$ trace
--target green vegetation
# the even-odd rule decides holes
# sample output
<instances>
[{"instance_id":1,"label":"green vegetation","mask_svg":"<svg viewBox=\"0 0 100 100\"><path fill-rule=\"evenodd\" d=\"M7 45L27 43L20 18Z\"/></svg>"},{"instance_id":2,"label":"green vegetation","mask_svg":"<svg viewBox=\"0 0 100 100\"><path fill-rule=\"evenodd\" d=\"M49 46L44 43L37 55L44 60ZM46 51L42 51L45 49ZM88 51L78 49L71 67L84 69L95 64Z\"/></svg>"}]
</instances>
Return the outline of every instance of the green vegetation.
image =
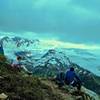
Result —
<instances>
[{"instance_id":1,"label":"green vegetation","mask_svg":"<svg viewBox=\"0 0 100 100\"><path fill-rule=\"evenodd\" d=\"M1 63L0 64L0 94L3 93L4 93L9 96L7 97L11 100L62 100L62 98L58 95L57 94L53 94L51 87L48 87L50 86L44 84L36 77L30 76L24 73L17 71L19 70L14 69L13 70L9 64Z\"/></svg>"},{"instance_id":2,"label":"green vegetation","mask_svg":"<svg viewBox=\"0 0 100 100\"><path fill-rule=\"evenodd\" d=\"M82 92L82 94L75 93L77 94L71 94L71 91L69 86L66 87L66 86L61 89L58 88L54 81L46 78L42 78L42 80L40 77L28 75L22 70L16 69L11 67L9 64L0 62L0 94L4 94L8 96L8 100L93 100L91 99L96 100L100 100L98 99L94 99L93 97L89 95L84 92ZM79 97L80 97L80 99L75 99ZM74 93L76 91L72 92ZM88 98L90 99L87 99Z\"/></svg>"}]
</instances>

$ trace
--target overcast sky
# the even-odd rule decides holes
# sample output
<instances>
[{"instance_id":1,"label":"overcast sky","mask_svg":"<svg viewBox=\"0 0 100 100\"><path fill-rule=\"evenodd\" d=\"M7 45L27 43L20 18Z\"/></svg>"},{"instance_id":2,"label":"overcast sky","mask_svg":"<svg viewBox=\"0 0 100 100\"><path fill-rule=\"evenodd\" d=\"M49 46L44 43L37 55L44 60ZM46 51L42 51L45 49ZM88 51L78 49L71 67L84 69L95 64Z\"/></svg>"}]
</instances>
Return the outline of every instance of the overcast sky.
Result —
<instances>
[{"instance_id":1,"label":"overcast sky","mask_svg":"<svg viewBox=\"0 0 100 100\"><path fill-rule=\"evenodd\" d=\"M22 33L27 32L32 32L42 37L55 38L59 39L61 41L65 42L80 43L98 45L100 44L100 0L0 0L0 31L7 32L13 32L12 34Z\"/></svg>"}]
</instances>

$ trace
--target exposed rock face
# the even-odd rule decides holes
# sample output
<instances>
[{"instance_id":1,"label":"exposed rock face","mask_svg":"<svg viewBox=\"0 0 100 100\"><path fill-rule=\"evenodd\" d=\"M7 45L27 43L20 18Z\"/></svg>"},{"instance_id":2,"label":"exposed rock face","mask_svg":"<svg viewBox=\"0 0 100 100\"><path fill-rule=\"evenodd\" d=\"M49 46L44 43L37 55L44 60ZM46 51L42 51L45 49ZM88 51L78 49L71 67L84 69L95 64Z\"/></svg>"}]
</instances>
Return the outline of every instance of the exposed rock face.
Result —
<instances>
[{"instance_id":1,"label":"exposed rock face","mask_svg":"<svg viewBox=\"0 0 100 100\"><path fill-rule=\"evenodd\" d=\"M36 62L34 65L35 66L33 70L34 75L35 74L39 74L39 73L44 76L55 76L58 72L62 70L66 70L67 66L68 67L67 63L68 65L67 57L68 56L66 56L61 52L57 52L54 50L50 50L45 54L38 60Z\"/></svg>"},{"instance_id":2,"label":"exposed rock face","mask_svg":"<svg viewBox=\"0 0 100 100\"><path fill-rule=\"evenodd\" d=\"M0 39L0 40L3 44L5 42L9 43L7 42L16 43L14 44L18 47L25 45L28 47L29 46L32 44L38 44L39 42L40 41L36 39L34 40L30 40L25 38L17 37L13 37L11 38L7 36L3 37Z\"/></svg>"},{"instance_id":3,"label":"exposed rock face","mask_svg":"<svg viewBox=\"0 0 100 100\"><path fill-rule=\"evenodd\" d=\"M0 100L6 100L8 96L6 94L2 93L0 95Z\"/></svg>"}]
</instances>

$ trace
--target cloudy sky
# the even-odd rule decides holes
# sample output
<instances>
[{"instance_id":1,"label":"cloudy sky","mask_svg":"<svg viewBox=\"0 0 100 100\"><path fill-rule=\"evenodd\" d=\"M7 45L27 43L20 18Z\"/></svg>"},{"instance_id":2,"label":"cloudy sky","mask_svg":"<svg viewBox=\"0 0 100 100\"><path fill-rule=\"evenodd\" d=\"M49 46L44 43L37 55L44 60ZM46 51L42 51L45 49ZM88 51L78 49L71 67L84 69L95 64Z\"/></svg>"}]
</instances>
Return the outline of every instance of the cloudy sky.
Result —
<instances>
[{"instance_id":1,"label":"cloudy sky","mask_svg":"<svg viewBox=\"0 0 100 100\"><path fill-rule=\"evenodd\" d=\"M0 29L1 33L0 34L3 32L6 34L25 34L29 35L32 39L32 36L31 35L40 37L44 39L48 39L48 40L52 38L53 41L51 41L52 42L56 41L55 44L59 43L58 44L58 45L62 43L64 47L65 46L72 45L74 44L79 46L76 47L83 46L83 48L91 48L100 48L100 0L0 0ZM50 42L50 41L47 42L51 43ZM67 44L70 43L72 44Z\"/></svg>"}]
</instances>

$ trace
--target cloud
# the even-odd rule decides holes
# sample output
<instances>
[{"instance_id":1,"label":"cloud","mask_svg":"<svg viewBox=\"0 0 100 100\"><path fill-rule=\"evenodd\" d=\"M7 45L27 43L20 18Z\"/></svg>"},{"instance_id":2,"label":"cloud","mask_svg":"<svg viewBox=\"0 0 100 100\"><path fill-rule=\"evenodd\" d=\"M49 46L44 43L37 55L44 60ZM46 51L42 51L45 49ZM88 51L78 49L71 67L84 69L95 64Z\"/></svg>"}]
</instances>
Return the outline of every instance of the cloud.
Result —
<instances>
[{"instance_id":1,"label":"cloud","mask_svg":"<svg viewBox=\"0 0 100 100\"><path fill-rule=\"evenodd\" d=\"M93 19L91 20L98 18L96 19L100 19L100 13L96 11L93 11L84 7L79 6L75 5L72 5L70 8L72 12L73 13L78 16L81 17L83 17L81 18L86 20L87 18L88 20Z\"/></svg>"},{"instance_id":2,"label":"cloud","mask_svg":"<svg viewBox=\"0 0 100 100\"><path fill-rule=\"evenodd\" d=\"M43 8L41 9L47 8L45 9L51 8L49 9L55 11L55 10L67 12L69 9L70 13L72 13L80 17L80 16L84 18L84 17L91 18L89 17L95 18L99 18L100 20L100 16L99 11L95 11L94 9L94 11L91 9L89 9L83 6L81 6L77 4L73 4L72 1L73 0L54 0L56 1L50 0L52 1L46 0L38 0L34 2L33 3L33 9L36 8L36 9L40 9ZM52 9L53 8L55 9Z\"/></svg>"},{"instance_id":3,"label":"cloud","mask_svg":"<svg viewBox=\"0 0 100 100\"><path fill-rule=\"evenodd\" d=\"M63 41L79 43L85 43L83 42L89 43L100 44L100 38L99 40L100 34L99 36L100 31L99 27L100 25L100 13L99 15L100 6L99 8L100 1L96 0L87 0L82 1L76 0L15 0L17 1L9 0L0 0L0 30L8 32L12 32L16 34L16 33L31 32L35 33L43 37L50 36L59 38L59 40Z\"/></svg>"},{"instance_id":4,"label":"cloud","mask_svg":"<svg viewBox=\"0 0 100 100\"><path fill-rule=\"evenodd\" d=\"M80 44L68 42L65 42L57 40L53 39L55 40L52 39L50 40L41 40L41 45L42 45L46 48L76 48L81 49L94 50L99 50L100 49L100 45L94 45Z\"/></svg>"},{"instance_id":5,"label":"cloud","mask_svg":"<svg viewBox=\"0 0 100 100\"><path fill-rule=\"evenodd\" d=\"M33 8L37 8L40 9L45 7L52 8L52 7L55 8L54 7L58 9L62 9L66 7L66 5L67 5L73 0L54 0L56 1L52 0L48 1L50 0L35 0L37 1L33 1ZM52 9L54 10L56 9Z\"/></svg>"}]
</instances>

